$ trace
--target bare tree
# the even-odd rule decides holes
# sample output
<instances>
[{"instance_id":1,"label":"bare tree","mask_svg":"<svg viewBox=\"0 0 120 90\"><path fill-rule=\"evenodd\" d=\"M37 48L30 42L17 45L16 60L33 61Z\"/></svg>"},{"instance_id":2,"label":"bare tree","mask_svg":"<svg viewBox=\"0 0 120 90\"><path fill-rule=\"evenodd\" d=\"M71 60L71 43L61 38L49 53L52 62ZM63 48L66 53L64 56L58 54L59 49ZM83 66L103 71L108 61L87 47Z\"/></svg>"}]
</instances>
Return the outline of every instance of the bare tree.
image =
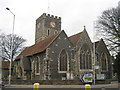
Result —
<instances>
[{"instance_id":1,"label":"bare tree","mask_svg":"<svg viewBox=\"0 0 120 90\"><path fill-rule=\"evenodd\" d=\"M10 60L10 56L11 58L10 54L12 45L12 35L11 34L9 35L3 35L1 36L2 42L2 48L3 52L2 50L3 55L2 56L3 60ZM15 35L13 35L13 43L12 56L12 60L14 60L19 53L23 50L23 47L26 41L26 40L19 36Z\"/></svg>"},{"instance_id":2,"label":"bare tree","mask_svg":"<svg viewBox=\"0 0 120 90\"><path fill-rule=\"evenodd\" d=\"M105 41L109 49L113 54L113 52L117 53L118 51L119 46L120 48L120 2L117 7L113 8L112 8L108 10L103 11L102 15L98 18L96 25L97 34L99 38L104 38Z\"/></svg>"}]
</instances>

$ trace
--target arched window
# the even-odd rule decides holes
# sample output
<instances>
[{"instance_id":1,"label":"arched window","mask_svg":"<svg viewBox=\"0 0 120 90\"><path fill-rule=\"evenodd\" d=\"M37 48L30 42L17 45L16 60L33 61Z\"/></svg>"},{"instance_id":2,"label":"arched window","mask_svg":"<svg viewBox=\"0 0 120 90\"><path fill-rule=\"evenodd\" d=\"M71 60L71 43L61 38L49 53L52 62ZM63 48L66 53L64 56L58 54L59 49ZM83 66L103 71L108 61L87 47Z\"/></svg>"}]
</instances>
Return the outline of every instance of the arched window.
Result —
<instances>
[{"instance_id":1,"label":"arched window","mask_svg":"<svg viewBox=\"0 0 120 90\"><path fill-rule=\"evenodd\" d=\"M61 50L63 51L60 53L60 58L59 65L60 63L59 67L60 65L60 71L67 71L67 54L65 50Z\"/></svg>"},{"instance_id":2,"label":"arched window","mask_svg":"<svg viewBox=\"0 0 120 90\"><path fill-rule=\"evenodd\" d=\"M19 67L18 76L20 78L22 78L22 72L23 74L22 70L22 69L23 68Z\"/></svg>"},{"instance_id":3,"label":"arched window","mask_svg":"<svg viewBox=\"0 0 120 90\"><path fill-rule=\"evenodd\" d=\"M40 67L40 63L39 65L40 62L39 57L36 57L35 61L36 63L35 62L36 69L36 73L39 73Z\"/></svg>"},{"instance_id":4,"label":"arched window","mask_svg":"<svg viewBox=\"0 0 120 90\"><path fill-rule=\"evenodd\" d=\"M101 68L102 70L106 70L107 69L107 65L106 61L107 63L107 58L105 53L102 53L101 58Z\"/></svg>"},{"instance_id":5,"label":"arched window","mask_svg":"<svg viewBox=\"0 0 120 90\"><path fill-rule=\"evenodd\" d=\"M92 69L92 62L91 53L90 49L87 44L84 44L80 50L80 69Z\"/></svg>"}]
</instances>

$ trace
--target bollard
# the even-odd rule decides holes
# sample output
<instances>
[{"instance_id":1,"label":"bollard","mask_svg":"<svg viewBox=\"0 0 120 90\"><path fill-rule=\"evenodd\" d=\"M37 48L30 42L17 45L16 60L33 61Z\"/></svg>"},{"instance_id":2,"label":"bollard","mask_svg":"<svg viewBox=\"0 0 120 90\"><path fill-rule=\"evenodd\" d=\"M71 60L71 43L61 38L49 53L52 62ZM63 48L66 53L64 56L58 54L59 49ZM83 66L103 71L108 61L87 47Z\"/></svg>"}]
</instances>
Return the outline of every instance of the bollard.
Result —
<instances>
[{"instance_id":1,"label":"bollard","mask_svg":"<svg viewBox=\"0 0 120 90\"><path fill-rule=\"evenodd\" d=\"M34 83L34 90L39 90L40 86L40 84L38 83Z\"/></svg>"},{"instance_id":2,"label":"bollard","mask_svg":"<svg viewBox=\"0 0 120 90\"><path fill-rule=\"evenodd\" d=\"M85 86L85 90L91 90L91 88L90 84L86 84Z\"/></svg>"}]
</instances>

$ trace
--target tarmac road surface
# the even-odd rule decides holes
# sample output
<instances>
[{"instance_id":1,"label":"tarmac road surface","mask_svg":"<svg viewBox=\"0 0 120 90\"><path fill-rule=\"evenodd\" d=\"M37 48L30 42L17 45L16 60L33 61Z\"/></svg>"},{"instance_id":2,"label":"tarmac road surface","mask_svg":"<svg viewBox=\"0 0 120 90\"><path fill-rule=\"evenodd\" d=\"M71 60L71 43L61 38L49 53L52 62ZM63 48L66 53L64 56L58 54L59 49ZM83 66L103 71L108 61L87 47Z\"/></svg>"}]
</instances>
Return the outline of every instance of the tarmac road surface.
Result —
<instances>
[{"instance_id":1,"label":"tarmac road surface","mask_svg":"<svg viewBox=\"0 0 120 90\"><path fill-rule=\"evenodd\" d=\"M38 90L85 90L85 85L40 85L40 89ZM117 82L114 82L110 84L105 84L91 85L91 90L115 90L120 90L120 86L119 89L118 89L118 85L119 86ZM5 85L4 89L3 87L2 90L34 90L33 85Z\"/></svg>"},{"instance_id":2,"label":"tarmac road surface","mask_svg":"<svg viewBox=\"0 0 120 90\"><path fill-rule=\"evenodd\" d=\"M28 88L4 88L1 90L85 90L85 88L42 88L38 89ZM117 88L92 88L89 90L120 90Z\"/></svg>"}]
</instances>

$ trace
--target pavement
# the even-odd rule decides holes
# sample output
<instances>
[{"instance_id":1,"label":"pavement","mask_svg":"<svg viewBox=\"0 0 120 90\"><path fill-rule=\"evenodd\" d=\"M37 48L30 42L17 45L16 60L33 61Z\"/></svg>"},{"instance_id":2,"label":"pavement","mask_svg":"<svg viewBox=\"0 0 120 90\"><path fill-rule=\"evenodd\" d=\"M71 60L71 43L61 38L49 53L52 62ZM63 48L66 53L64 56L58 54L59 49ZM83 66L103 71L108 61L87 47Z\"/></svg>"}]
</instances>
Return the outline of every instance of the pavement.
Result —
<instances>
[{"instance_id":1,"label":"pavement","mask_svg":"<svg viewBox=\"0 0 120 90\"><path fill-rule=\"evenodd\" d=\"M50 90L50 88L52 88L52 90L54 89L57 88L57 90L59 89L62 90L65 89L65 90L69 89L69 90L77 90L78 89L78 90L82 90L80 88L85 88L85 85L40 85L40 88L43 89L47 90L47 89ZM120 85L120 83L118 84L117 82L112 82L111 84L98 84L98 85L91 85L90 87L91 87L92 90L93 88L97 88L97 90L100 89L100 90L108 90L104 88L109 88L109 90L111 89L111 90L118 90L118 87ZM5 85L5 87L4 88L9 88L10 89L10 88L13 89L13 88L21 88L21 89L24 88L25 89L25 88L27 89L27 88L33 88L33 85ZM6 90L6 89L3 89L3 90ZM120 87L119 87L120 88ZM18 89L17 89L18 90ZM119 90L120 90L120 89Z\"/></svg>"}]
</instances>

